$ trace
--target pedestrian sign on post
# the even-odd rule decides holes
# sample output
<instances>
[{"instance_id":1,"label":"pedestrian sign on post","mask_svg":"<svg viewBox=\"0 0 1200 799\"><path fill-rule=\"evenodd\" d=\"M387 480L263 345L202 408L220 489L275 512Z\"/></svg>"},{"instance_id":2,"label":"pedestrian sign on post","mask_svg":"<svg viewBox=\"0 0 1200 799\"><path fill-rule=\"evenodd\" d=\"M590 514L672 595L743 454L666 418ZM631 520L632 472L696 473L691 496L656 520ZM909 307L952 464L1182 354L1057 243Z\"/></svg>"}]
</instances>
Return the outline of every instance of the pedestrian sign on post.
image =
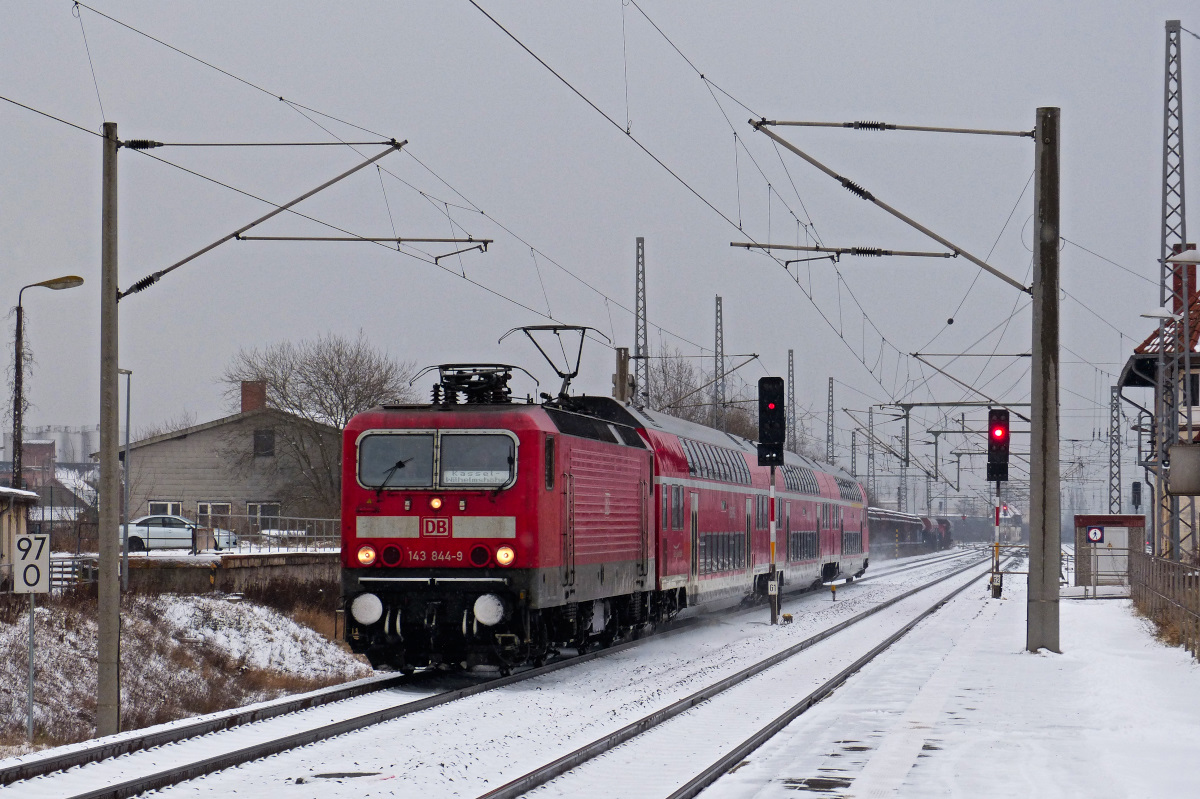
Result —
<instances>
[{"instance_id":1,"label":"pedestrian sign on post","mask_svg":"<svg viewBox=\"0 0 1200 799\"><path fill-rule=\"evenodd\" d=\"M20 594L48 593L50 589L50 553L49 534L22 534L15 537L14 570L14 592Z\"/></svg>"},{"instance_id":2,"label":"pedestrian sign on post","mask_svg":"<svg viewBox=\"0 0 1200 799\"><path fill-rule=\"evenodd\" d=\"M1089 526L1086 531L1086 536L1088 543L1095 544L1099 544L1104 542L1104 526Z\"/></svg>"}]
</instances>

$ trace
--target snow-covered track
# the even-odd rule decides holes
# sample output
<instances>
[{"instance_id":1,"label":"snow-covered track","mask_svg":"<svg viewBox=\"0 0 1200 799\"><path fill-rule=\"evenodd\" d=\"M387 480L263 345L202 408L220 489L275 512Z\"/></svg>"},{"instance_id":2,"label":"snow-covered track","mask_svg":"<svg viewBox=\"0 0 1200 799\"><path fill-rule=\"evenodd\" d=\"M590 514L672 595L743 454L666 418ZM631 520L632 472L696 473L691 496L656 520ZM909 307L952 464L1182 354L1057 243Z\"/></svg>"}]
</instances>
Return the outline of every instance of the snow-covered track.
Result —
<instances>
[{"instance_id":1,"label":"snow-covered track","mask_svg":"<svg viewBox=\"0 0 1200 799\"><path fill-rule=\"evenodd\" d=\"M976 559L982 557L979 552L968 550L957 550L949 553L943 552L935 553L923 558L915 559L904 564L877 572L874 567L855 582L860 582L870 580L876 580L909 571L930 566L969 558Z\"/></svg>"},{"instance_id":2,"label":"snow-covered track","mask_svg":"<svg viewBox=\"0 0 1200 799\"><path fill-rule=\"evenodd\" d=\"M822 631L673 703L649 714L562 757L482 795L479 799L512 799L544 785L552 780L721 694L753 677L838 634L910 597L980 566L981 560L977 559L961 568L911 589ZM978 578L972 578L938 599L905 625L822 685L735 749L691 780L671 797L693 796L792 720L839 686L876 656L973 583Z\"/></svg>"},{"instance_id":3,"label":"snow-covered track","mask_svg":"<svg viewBox=\"0 0 1200 799\"><path fill-rule=\"evenodd\" d=\"M428 697L403 701L394 705L283 736L232 749L178 766L80 792L52 793L70 799L120 799L167 787L198 777L381 723L537 677L623 651L651 639L682 633L706 621L705 616L676 621L655 635L626 642L457 689L440 692ZM37 778L52 779L66 770L193 739L230 730L246 724L274 719L302 711L412 683L423 675L372 678L339 688L328 689L300 698L155 732L107 741L18 763L3 770L0 785L0 796L4 795L3 787L18 781Z\"/></svg>"},{"instance_id":4,"label":"snow-covered track","mask_svg":"<svg viewBox=\"0 0 1200 799\"><path fill-rule=\"evenodd\" d=\"M34 790L36 796L130 796L184 781L449 703L618 653L648 641L660 640L711 624L724 625L742 617L763 612L762 605L679 619L652 636L557 661L546 666L448 691L444 684L432 686L418 674L411 678L382 676L290 699L141 732L132 732L85 744L69 746L40 755L28 755L2 770L8 784L11 780L36 778L7 790L0 786L0 799L12 791ZM954 565L940 556L911 562L887 574L933 567L935 576ZM424 675L442 681L461 682L461 678L432 673ZM857 594L858 581L846 587L848 598ZM788 594L796 601L813 590ZM406 696L395 696L396 691L408 691Z\"/></svg>"},{"instance_id":5,"label":"snow-covered track","mask_svg":"<svg viewBox=\"0 0 1200 799\"><path fill-rule=\"evenodd\" d=\"M876 657L910 632L923 620L934 613L977 581L969 580L953 590L931 605L920 614L827 681L757 731L751 736L698 774L677 790L669 795L668 799L690 799L694 797L760 747L815 704L823 699L839 687Z\"/></svg>"},{"instance_id":6,"label":"snow-covered track","mask_svg":"<svg viewBox=\"0 0 1200 799\"><path fill-rule=\"evenodd\" d=\"M60 747L43 756L33 755L22 758L15 764L0 769L0 786L90 763L192 738L379 691L402 685L411 678L399 675L384 675L355 681L350 684L316 691L299 697L218 714L212 714L196 722L170 726L141 734L135 732L113 736L86 745Z\"/></svg>"}]
</instances>

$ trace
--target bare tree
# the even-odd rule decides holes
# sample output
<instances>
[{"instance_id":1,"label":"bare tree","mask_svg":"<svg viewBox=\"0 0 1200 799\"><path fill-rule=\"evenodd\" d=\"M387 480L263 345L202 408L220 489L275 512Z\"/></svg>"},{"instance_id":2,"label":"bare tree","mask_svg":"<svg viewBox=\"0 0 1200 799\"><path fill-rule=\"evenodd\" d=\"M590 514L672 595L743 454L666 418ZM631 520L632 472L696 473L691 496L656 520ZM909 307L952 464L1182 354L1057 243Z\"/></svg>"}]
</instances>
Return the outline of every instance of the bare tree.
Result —
<instances>
[{"instance_id":1,"label":"bare tree","mask_svg":"<svg viewBox=\"0 0 1200 799\"><path fill-rule=\"evenodd\" d=\"M195 425L197 420L195 413L185 409L178 414L151 425L140 427L133 436L134 440L143 440L186 429Z\"/></svg>"},{"instance_id":2,"label":"bare tree","mask_svg":"<svg viewBox=\"0 0 1200 799\"><path fill-rule=\"evenodd\" d=\"M712 375L699 367L677 349L663 348L656 354L652 353L648 373L650 385L649 390L651 406L663 412L696 423L716 428L712 410ZM757 418L751 408L756 399L747 399L748 389L739 381L729 381L732 390L726 403L723 430L752 440L757 437Z\"/></svg>"},{"instance_id":3,"label":"bare tree","mask_svg":"<svg viewBox=\"0 0 1200 799\"><path fill-rule=\"evenodd\" d=\"M286 495L279 497L299 512L331 516L337 513L340 500L341 457L340 432L354 415L380 405L415 401L416 394L408 384L415 371L414 362L399 361L373 347L362 332L353 340L331 333L314 340L278 343L264 348L239 351L224 371L225 396L232 406L237 404L242 381L264 381L268 407L283 412L274 428L275 470ZM244 440L229 442L230 462L235 469L257 468L253 452L246 449Z\"/></svg>"},{"instance_id":4,"label":"bare tree","mask_svg":"<svg viewBox=\"0 0 1200 799\"><path fill-rule=\"evenodd\" d=\"M656 353L651 350L647 372L649 383L648 390L650 407L678 418L702 424L708 424L709 411L705 393L700 387L706 381L701 371L677 349L669 349L665 345Z\"/></svg>"},{"instance_id":5,"label":"bare tree","mask_svg":"<svg viewBox=\"0 0 1200 799\"><path fill-rule=\"evenodd\" d=\"M717 428L712 411L712 390L713 374L697 367L694 359L690 359L677 349L664 347L656 353L651 352L648 372L650 407L689 421ZM727 373L727 398L725 403L723 431L754 441L758 439L757 396L756 387L748 383L737 374ZM812 437L802 421L798 424L796 452L815 460L824 458L822 444Z\"/></svg>"}]
</instances>

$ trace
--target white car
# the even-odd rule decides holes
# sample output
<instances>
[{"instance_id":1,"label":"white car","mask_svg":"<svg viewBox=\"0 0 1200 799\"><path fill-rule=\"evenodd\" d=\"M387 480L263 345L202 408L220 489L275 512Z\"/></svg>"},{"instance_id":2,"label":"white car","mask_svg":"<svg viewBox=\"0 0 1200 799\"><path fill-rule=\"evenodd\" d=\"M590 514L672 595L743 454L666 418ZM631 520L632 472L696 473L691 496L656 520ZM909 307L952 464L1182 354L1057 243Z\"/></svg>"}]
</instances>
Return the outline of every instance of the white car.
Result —
<instances>
[{"instance_id":1,"label":"white car","mask_svg":"<svg viewBox=\"0 0 1200 799\"><path fill-rule=\"evenodd\" d=\"M134 552L146 551L150 549L191 549L193 545L193 531L199 527L196 523L181 516L167 515L153 515L131 520L129 524L129 551ZM237 547L237 537L232 531L217 528L213 531L217 549Z\"/></svg>"}]
</instances>

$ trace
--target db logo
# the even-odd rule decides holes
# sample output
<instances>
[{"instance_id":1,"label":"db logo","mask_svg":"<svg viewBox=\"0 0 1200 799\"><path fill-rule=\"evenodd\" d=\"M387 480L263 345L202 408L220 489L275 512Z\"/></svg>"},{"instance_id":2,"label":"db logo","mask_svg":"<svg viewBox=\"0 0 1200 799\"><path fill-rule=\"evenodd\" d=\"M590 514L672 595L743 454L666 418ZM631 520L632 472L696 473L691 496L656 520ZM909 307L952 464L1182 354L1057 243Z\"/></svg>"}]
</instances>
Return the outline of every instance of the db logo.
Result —
<instances>
[{"instance_id":1,"label":"db logo","mask_svg":"<svg viewBox=\"0 0 1200 799\"><path fill-rule=\"evenodd\" d=\"M423 537L448 537L450 534L450 520L447 518L431 517L422 517L421 522L421 531Z\"/></svg>"}]
</instances>

